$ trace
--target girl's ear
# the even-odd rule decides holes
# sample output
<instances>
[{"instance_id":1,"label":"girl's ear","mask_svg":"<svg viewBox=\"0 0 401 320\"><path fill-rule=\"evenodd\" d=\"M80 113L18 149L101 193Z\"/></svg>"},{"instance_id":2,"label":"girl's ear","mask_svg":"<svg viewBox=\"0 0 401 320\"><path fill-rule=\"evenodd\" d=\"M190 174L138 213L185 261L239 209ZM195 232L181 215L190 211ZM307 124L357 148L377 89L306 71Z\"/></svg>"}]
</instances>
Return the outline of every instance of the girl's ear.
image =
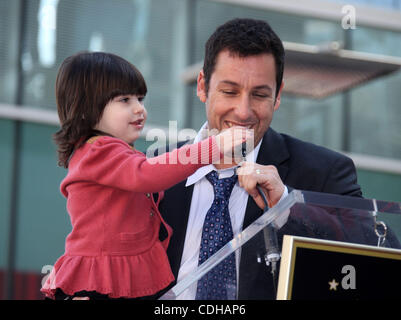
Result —
<instances>
[{"instance_id":1,"label":"girl's ear","mask_svg":"<svg viewBox=\"0 0 401 320\"><path fill-rule=\"evenodd\" d=\"M197 95L199 98L201 102L205 103L207 99L207 96L205 84L205 79L203 69L199 72L197 80Z\"/></svg>"}]
</instances>

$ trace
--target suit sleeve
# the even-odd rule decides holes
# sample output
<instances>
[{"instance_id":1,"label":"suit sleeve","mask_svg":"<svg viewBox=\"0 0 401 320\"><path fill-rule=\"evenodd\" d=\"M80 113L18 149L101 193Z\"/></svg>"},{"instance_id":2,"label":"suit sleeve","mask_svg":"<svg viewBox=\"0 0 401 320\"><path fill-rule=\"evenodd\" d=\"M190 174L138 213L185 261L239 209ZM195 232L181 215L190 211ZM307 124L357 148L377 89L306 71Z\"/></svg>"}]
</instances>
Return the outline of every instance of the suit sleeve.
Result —
<instances>
[{"instance_id":1,"label":"suit sleeve","mask_svg":"<svg viewBox=\"0 0 401 320\"><path fill-rule=\"evenodd\" d=\"M322 192L342 195L362 197L362 192L360 187L357 182L357 175L355 166L353 162L350 158L340 155L334 162L329 172L323 188Z\"/></svg>"}]
</instances>

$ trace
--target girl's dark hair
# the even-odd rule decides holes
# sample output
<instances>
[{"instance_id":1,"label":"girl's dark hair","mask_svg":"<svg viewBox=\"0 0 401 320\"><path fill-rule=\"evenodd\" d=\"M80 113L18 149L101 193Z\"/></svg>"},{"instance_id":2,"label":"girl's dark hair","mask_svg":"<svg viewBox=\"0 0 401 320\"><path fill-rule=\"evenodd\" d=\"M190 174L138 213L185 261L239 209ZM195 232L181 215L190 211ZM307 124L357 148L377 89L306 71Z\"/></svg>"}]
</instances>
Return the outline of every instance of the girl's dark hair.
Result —
<instances>
[{"instance_id":1,"label":"girl's dark hair","mask_svg":"<svg viewBox=\"0 0 401 320\"><path fill-rule=\"evenodd\" d=\"M145 96L147 92L147 87L143 76L136 67L124 59L114 54L99 52L81 52L65 59L59 69L56 81L56 100L61 129L53 136L58 148L59 165L68 168L69 160L74 150L82 145L90 137L96 134L94 127L100 120L105 107L110 100L120 95L132 95Z\"/></svg>"},{"instance_id":2,"label":"girl's dark hair","mask_svg":"<svg viewBox=\"0 0 401 320\"><path fill-rule=\"evenodd\" d=\"M244 57L265 53L272 54L274 58L276 67L276 97L278 93L282 82L284 67L284 60L285 54L282 42L276 33L272 29L268 23L262 20L249 19L245 18L236 18L225 23L217 28L215 32L209 38L205 45L205 55L203 69L205 80L205 86L206 92L208 92L211 75L214 71L218 54L224 50L228 50L231 53L239 56Z\"/></svg>"}]
</instances>

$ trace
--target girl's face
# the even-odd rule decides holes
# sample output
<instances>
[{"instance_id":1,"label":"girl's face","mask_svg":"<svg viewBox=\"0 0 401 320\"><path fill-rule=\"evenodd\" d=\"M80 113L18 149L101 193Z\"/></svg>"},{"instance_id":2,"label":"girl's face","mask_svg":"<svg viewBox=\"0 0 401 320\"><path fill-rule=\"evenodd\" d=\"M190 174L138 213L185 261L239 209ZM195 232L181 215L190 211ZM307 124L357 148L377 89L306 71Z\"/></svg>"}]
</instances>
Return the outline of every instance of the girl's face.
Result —
<instances>
[{"instance_id":1,"label":"girl's face","mask_svg":"<svg viewBox=\"0 0 401 320\"><path fill-rule=\"evenodd\" d=\"M100 120L94 129L107 133L117 138L121 139L129 144L133 144L138 139L143 128L147 117L147 113L143 103L144 97L133 95L122 95L114 98L106 105Z\"/></svg>"}]
</instances>

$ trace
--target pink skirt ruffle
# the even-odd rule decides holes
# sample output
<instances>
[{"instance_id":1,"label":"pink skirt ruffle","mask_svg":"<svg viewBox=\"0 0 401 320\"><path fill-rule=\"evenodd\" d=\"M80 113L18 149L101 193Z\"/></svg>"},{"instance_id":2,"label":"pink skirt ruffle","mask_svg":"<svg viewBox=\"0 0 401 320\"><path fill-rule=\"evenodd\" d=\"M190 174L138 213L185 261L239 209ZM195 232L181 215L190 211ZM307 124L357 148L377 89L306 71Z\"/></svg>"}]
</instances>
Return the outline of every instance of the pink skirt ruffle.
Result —
<instances>
[{"instance_id":1,"label":"pink skirt ruffle","mask_svg":"<svg viewBox=\"0 0 401 320\"><path fill-rule=\"evenodd\" d=\"M53 298L58 287L66 294L71 295L82 290L91 291L95 291L102 294L106 294L111 298L125 297L126 298L133 298L152 295L168 286L174 279L166 254L160 243L158 243L147 252L139 255L126 256L114 255L92 256L82 256L65 254L58 259L53 269L49 275L41 290L48 297Z\"/></svg>"}]
</instances>

